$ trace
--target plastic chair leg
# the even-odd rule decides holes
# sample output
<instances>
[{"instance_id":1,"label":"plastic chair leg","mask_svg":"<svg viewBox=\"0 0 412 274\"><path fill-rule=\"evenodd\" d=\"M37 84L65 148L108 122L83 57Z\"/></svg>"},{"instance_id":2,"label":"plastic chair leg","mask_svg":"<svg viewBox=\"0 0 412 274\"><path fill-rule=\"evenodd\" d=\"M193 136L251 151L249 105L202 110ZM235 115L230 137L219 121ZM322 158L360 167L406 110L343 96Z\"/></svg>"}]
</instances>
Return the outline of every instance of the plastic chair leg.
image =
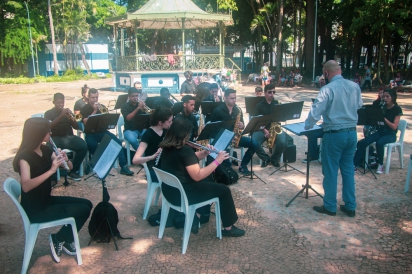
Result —
<instances>
[{"instance_id":1,"label":"plastic chair leg","mask_svg":"<svg viewBox=\"0 0 412 274\"><path fill-rule=\"evenodd\" d=\"M405 184L405 188L404 192L407 193L409 191L410 179L412 168L412 159L410 159L409 162L408 170Z\"/></svg>"},{"instance_id":2,"label":"plastic chair leg","mask_svg":"<svg viewBox=\"0 0 412 274\"><path fill-rule=\"evenodd\" d=\"M158 202L161 192L161 188L159 187L157 187L156 193L156 197L154 203L155 207L158 203Z\"/></svg>"},{"instance_id":3,"label":"plastic chair leg","mask_svg":"<svg viewBox=\"0 0 412 274\"><path fill-rule=\"evenodd\" d=\"M399 151L399 159L401 167L402 170L404 167L403 151L403 147L402 144L399 148L398 153Z\"/></svg>"},{"instance_id":4,"label":"plastic chair leg","mask_svg":"<svg viewBox=\"0 0 412 274\"><path fill-rule=\"evenodd\" d=\"M221 225L220 208L220 204L219 202L215 202L215 209L216 227L217 237L221 239L222 239L222 229Z\"/></svg>"},{"instance_id":5,"label":"plastic chair leg","mask_svg":"<svg viewBox=\"0 0 412 274\"><path fill-rule=\"evenodd\" d=\"M149 209L152 201L154 192L157 186L153 185L155 183L151 183L149 187L148 185L146 200L145 203L143 216L143 220L146 220L148 212Z\"/></svg>"},{"instance_id":6,"label":"plastic chair leg","mask_svg":"<svg viewBox=\"0 0 412 274\"><path fill-rule=\"evenodd\" d=\"M189 209L188 212L185 217L184 233L183 238L182 250L182 254L185 254L187 249L188 242L190 237L191 229L194 217L195 212L195 208L191 208L189 205Z\"/></svg>"},{"instance_id":7,"label":"plastic chair leg","mask_svg":"<svg viewBox=\"0 0 412 274\"><path fill-rule=\"evenodd\" d=\"M388 146L387 149L387 156L385 170L385 174L388 174L389 172L391 160L392 148L393 147Z\"/></svg>"},{"instance_id":8,"label":"plastic chair leg","mask_svg":"<svg viewBox=\"0 0 412 274\"><path fill-rule=\"evenodd\" d=\"M37 237L38 231L38 227L34 226L30 226L28 230L27 232L26 230L26 236L24 254L22 269L21 273L26 273L29 265L32 254Z\"/></svg>"},{"instance_id":9,"label":"plastic chair leg","mask_svg":"<svg viewBox=\"0 0 412 274\"><path fill-rule=\"evenodd\" d=\"M80 244L79 242L77 229L74 219L72 223L71 221L71 225L73 234L73 236L75 244L77 260L78 265L82 265L82 260Z\"/></svg>"},{"instance_id":10,"label":"plastic chair leg","mask_svg":"<svg viewBox=\"0 0 412 274\"><path fill-rule=\"evenodd\" d=\"M128 166L131 166L131 162L130 151L130 143L126 141L127 155L127 162Z\"/></svg>"},{"instance_id":11,"label":"plastic chair leg","mask_svg":"<svg viewBox=\"0 0 412 274\"><path fill-rule=\"evenodd\" d=\"M165 199L163 199L164 201L162 204L161 217L159 229L158 239L159 237L159 239L163 237L164 231L168 216L170 208L170 207Z\"/></svg>"}]
</instances>

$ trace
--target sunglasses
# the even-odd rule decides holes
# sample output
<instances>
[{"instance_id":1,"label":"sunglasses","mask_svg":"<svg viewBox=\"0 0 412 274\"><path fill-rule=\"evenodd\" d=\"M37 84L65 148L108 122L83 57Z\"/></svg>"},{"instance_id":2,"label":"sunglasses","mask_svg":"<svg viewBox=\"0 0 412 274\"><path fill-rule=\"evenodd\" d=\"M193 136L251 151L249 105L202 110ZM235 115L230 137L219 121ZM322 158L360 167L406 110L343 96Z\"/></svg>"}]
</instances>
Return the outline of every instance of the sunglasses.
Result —
<instances>
[{"instance_id":1,"label":"sunglasses","mask_svg":"<svg viewBox=\"0 0 412 274\"><path fill-rule=\"evenodd\" d=\"M275 94L275 91L274 90L270 90L266 92L269 94Z\"/></svg>"}]
</instances>

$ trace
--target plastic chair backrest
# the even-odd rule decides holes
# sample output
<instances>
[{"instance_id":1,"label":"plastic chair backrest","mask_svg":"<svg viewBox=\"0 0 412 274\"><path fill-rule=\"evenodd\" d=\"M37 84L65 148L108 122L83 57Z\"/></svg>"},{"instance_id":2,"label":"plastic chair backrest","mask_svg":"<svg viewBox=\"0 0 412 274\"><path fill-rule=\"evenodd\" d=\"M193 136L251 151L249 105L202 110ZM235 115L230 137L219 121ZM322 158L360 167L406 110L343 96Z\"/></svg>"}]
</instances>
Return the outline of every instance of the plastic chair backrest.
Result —
<instances>
[{"instance_id":1,"label":"plastic chair backrest","mask_svg":"<svg viewBox=\"0 0 412 274\"><path fill-rule=\"evenodd\" d=\"M31 115L31 118L38 117L44 118L44 113L38 113Z\"/></svg>"},{"instance_id":2,"label":"plastic chair backrest","mask_svg":"<svg viewBox=\"0 0 412 274\"><path fill-rule=\"evenodd\" d=\"M403 142L406 129L407 125L407 121L402 119L399 122L398 126L398 130L401 132L399 138L398 142L402 145L403 145Z\"/></svg>"},{"instance_id":3,"label":"plastic chair backrest","mask_svg":"<svg viewBox=\"0 0 412 274\"><path fill-rule=\"evenodd\" d=\"M120 114L117 124L117 128L119 139L122 140L124 139L122 127L124 126L124 117L121 115Z\"/></svg>"},{"instance_id":4,"label":"plastic chair backrest","mask_svg":"<svg viewBox=\"0 0 412 274\"><path fill-rule=\"evenodd\" d=\"M184 190L178 178L175 176L169 173L159 169L155 167L152 168L155 172L158 178L159 184L163 183L175 188L177 188L180 192L181 196L180 211L183 212L188 212L188 201ZM167 201L166 197L162 196L166 199Z\"/></svg>"},{"instance_id":5,"label":"plastic chair backrest","mask_svg":"<svg viewBox=\"0 0 412 274\"><path fill-rule=\"evenodd\" d=\"M29 219L25 211L21 205L18 200L21 194L21 186L19 182L18 182L13 178L8 177L10 178L7 178L3 185L3 187L4 191L8 194L18 209L22 217L24 225L25 231L27 232L30 225L31 224Z\"/></svg>"}]
</instances>

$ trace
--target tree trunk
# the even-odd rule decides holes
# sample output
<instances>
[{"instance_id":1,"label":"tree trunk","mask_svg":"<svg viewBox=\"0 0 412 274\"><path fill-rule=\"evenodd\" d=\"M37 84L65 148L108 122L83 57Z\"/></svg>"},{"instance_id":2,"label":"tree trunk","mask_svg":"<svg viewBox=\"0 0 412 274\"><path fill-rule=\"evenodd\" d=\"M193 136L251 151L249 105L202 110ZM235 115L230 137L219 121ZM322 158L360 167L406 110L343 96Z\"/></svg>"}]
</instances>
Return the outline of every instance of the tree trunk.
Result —
<instances>
[{"instance_id":1,"label":"tree trunk","mask_svg":"<svg viewBox=\"0 0 412 274\"><path fill-rule=\"evenodd\" d=\"M279 3L279 17L278 34L277 55L276 54L277 64L276 69L276 73L279 77L281 71L282 63L282 32L283 20L284 12L283 8L284 8L283 4L283 0L280 0Z\"/></svg>"},{"instance_id":2,"label":"tree trunk","mask_svg":"<svg viewBox=\"0 0 412 274\"><path fill-rule=\"evenodd\" d=\"M316 26L315 25L315 1L317 0L307 0L306 24L305 45L305 64L304 62L305 71L304 75L309 79L311 79L313 75L313 67L314 61L315 61L313 57L314 47L314 31Z\"/></svg>"},{"instance_id":3,"label":"tree trunk","mask_svg":"<svg viewBox=\"0 0 412 274\"><path fill-rule=\"evenodd\" d=\"M85 55L84 46L83 48L83 43L81 42L79 42L78 45L80 49L81 53L81 57L84 65L86 69L89 76L91 76L92 73L91 73L89 65L87 62Z\"/></svg>"},{"instance_id":4,"label":"tree trunk","mask_svg":"<svg viewBox=\"0 0 412 274\"><path fill-rule=\"evenodd\" d=\"M50 1L52 0L48 0L48 11L49 17L50 27L52 42L53 60L54 71L54 75L58 75L58 70L57 55L57 51L55 42L55 38L53 21L51 8L51 4Z\"/></svg>"}]
</instances>

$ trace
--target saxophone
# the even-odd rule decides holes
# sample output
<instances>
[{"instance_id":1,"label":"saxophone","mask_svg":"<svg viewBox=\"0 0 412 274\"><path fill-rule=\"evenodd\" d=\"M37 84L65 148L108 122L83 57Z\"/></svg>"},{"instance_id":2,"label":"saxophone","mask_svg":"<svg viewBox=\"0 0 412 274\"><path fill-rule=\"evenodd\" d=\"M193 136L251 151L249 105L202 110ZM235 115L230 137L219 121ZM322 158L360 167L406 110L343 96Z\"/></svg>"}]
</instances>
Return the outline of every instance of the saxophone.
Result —
<instances>
[{"instance_id":1,"label":"saxophone","mask_svg":"<svg viewBox=\"0 0 412 274\"><path fill-rule=\"evenodd\" d=\"M242 111L237 105L236 107L238 108L239 112L236 118L234 126L234 130L233 131L235 135L234 136L232 140L231 147L235 148L238 147L239 142L241 137L241 130L238 125L239 124L242 112Z\"/></svg>"},{"instance_id":2,"label":"saxophone","mask_svg":"<svg viewBox=\"0 0 412 274\"><path fill-rule=\"evenodd\" d=\"M200 105L199 108L198 114L200 115L199 118L198 132L197 136L199 137L204 126L204 119L202 113L202 109ZM196 143L203 146L205 146L210 142L207 140L199 140L201 141L197 141Z\"/></svg>"},{"instance_id":3,"label":"saxophone","mask_svg":"<svg viewBox=\"0 0 412 274\"><path fill-rule=\"evenodd\" d=\"M274 147L275 142L277 134L281 134L283 131L279 123L275 122L272 122L270 126L269 132L269 136L267 140L267 144L270 149Z\"/></svg>"}]
</instances>

